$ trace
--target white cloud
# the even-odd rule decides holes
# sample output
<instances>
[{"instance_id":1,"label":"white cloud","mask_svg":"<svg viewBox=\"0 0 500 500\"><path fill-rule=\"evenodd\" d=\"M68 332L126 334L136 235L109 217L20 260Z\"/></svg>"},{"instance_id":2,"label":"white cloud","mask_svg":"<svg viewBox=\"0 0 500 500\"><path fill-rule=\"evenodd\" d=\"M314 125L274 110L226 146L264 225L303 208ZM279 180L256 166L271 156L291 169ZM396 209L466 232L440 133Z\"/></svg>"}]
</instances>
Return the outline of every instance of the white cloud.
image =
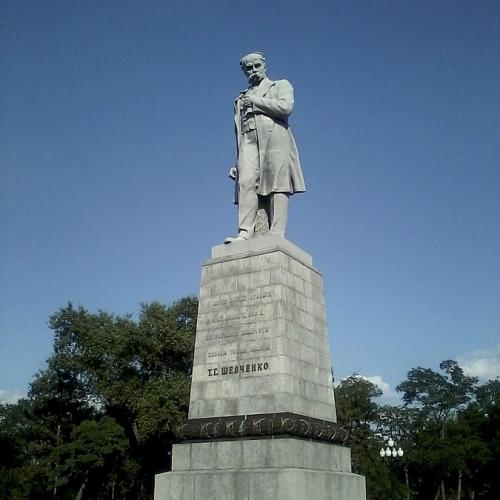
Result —
<instances>
[{"instance_id":1,"label":"white cloud","mask_svg":"<svg viewBox=\"0 0 500 500\"><path fill-rule=\"evenodd\" d=\"M383 378L379 375L367 376L356 374L356 376L360 378L368 381L374 384L383 391L382 397L387 398L391 398L397 395L391 388L389 384L383 380ZM339 386L340 382L335 382L334 384L336 388ZM343 377L340 381L345 380Z\"/></svg>"},{"instance_id":2,"label":"white cloud","mask_svg":"<svg viewBox=\"0 0 500 500\"><path fill-rule=\"evenodd\" d=\"M25 396L18 391L17 389L11 390L4 390L0 389L0 403L5 404L13 404L17 403L18 400Z\"/></svg>"},{"instance_id":3,"label":"white cloud","mask_svg":"<svg viewBox=\"0 0 500 500\"><path fill-rule=\"evenodd\" d=\"M383 397L391 397L395 395L395 394L388 383L384 381L380 375L366 376L360 375L360 377L374 384L379 388L381 389L383 393Z\"/></svg>"},{"instance_id":4,"label":"white cloud","mask_svg":"<svg viewBox=\"0 0 500 500\"><path fill-rule=\"evenodd\" d=\"M459 357L457 360L466 375L475 376L483 380L495 379L495 378L500 377L500 344L494 348L486 350L478 350L466 355Z\"/></svg>"}]
</instances>

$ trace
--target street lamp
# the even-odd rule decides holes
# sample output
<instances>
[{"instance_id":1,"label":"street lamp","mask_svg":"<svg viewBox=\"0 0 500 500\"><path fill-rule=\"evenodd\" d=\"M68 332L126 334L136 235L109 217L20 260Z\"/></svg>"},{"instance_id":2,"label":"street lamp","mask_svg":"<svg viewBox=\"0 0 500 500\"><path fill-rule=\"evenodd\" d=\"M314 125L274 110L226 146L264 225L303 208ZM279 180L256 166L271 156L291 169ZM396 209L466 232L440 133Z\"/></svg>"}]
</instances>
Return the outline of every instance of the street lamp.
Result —
<instances>
[{"instance_id":1,"label":"street lamp","mask_svg":"<svg viewBox=\"0 0 500 500\"><path fill-rule=\"evenodd\" d=\"M400 446L396 450L396 445L393 439L389 437L386 448L382 447L379 453L381 458L390 458L395 459L404 455L404 451ZM391 482L391 490L393 496L394 494L394 480L393 473L390 474ZM391 459L391 463L395 463L392 461Z\"/></svg>"},{"instance_id":2,"label":"street lamp","mask_svg":"<svg viewBox=\"0 0 500 500\"><path fill-rule=\"evenodd\" d=\"M400 446L397 450L394 440L390 438L387 443L387 447L385 449L382 447L379 453L381 457L381 458L390 457L392 456L394 458L398 457L402 457L404 454L403 450Z\"/></svg>"}]
</instances>

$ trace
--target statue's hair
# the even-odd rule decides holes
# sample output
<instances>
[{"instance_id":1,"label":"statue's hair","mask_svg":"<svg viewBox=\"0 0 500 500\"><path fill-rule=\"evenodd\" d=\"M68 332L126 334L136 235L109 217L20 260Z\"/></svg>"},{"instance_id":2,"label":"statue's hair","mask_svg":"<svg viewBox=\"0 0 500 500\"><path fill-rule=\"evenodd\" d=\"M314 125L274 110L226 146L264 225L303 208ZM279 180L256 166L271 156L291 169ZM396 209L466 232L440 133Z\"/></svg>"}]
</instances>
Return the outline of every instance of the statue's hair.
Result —
<instances>
[{"instance_id":1,"label":"statue's hair","mask_svg":"<svg viewBox=\"0 0 500 500\"><path fill-rule=\"evenodd\" d=\"M247 54L240 59L240 66L243 66L243 61L251 55L257 55L261 57L262 62L266 63L266 59L265 55L261 52L257 51L255 51Z\"/></svg>"}]
</instances>

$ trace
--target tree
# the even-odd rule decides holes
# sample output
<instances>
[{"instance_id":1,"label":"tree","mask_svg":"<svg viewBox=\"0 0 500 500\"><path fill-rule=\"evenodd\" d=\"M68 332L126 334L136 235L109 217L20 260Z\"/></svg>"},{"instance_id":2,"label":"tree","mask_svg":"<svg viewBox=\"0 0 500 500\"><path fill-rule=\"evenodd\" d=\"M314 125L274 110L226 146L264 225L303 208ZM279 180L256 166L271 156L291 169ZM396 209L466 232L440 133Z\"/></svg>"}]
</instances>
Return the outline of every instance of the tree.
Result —
<instances>
[{"instance_id":1,"label":"tree","mask_svg":"<svg viewBox=\"0 0 500 500\"><path fill-rule=\"evenodd\" d=\"M97 498L108 492L107 498L115 499L119 485L126 483L126 473L136 469L133 464L127 461L127 447L128 443L122 427L111 417L104 416L98 420L85 420L73 429L71 439L52 450L53 459L59 466L58 485L69 487L69 491L77 489L76 499L82 499L84 494L89 498ZM127 487L122 487L121 493L125 492Z\"/></svg>"},{"instance_id":2,"label":"tree","mask_svg":"<svg viewBox=\"0 0 500 500\"><path fill-rule=\"evenodd\" d=\"M175 428L187 418L190 381L197 313L197 299L188 296L168 307L157 303L143 304L137 321L129 315L117 316L101 311L93 314L81 307L76 308L71 303L54 314L48 323L54 331L54 349L45 369L36 376L23 407L15 407L22 413L25 424L18 438L7 447L5 461L16 458L9 470L9 483L6 478L0 484L7 491L6 498L16 498L12 492L20 498L60 499L71 498L151 498L154 473L168 469L168 456L174 437ZM1 409L6 416L0 420L0 438L12 431L13 409ZM23 474L25 487L15 480Z\"/></svg>"},{"instance_id":3,"label":"tree","mask_svg":"<svg viewBox=\"0 0 500 500\"><path fill-rule=\"evenodd\" d=\"M28 424L25 413L26 400L21 400L16 404L0 404L0 498L4 498L19 499L27 497L27 491L23 486L22 477L28 475L23 471L23 467L28 461L28 444L26 431Z\"/></svg>"},{"instance_id":4,"label":"tree","mask_svg":"<svg viewBox=\"0 0 500 500\"><path fill-rule=\"evenodd\" d=\"M374 432L378 416L378 406L374 399L382 396L382 391L374 384L355 374L343 380L335 390L335 397L338 423L348 432L348 442L351 447L353 471L366 476L368 500L386 500L391 491L391 478L387 465L380 460L379 452L382 441Z\"/></svg>"},{"instance_id":5,"label":"tree","mask_svg":"<svg viewBox=\"0 0 500 500\"><path fill-rule=\"evenodd\" d=\"M459 426L457 430L467 442L467 448L464 460L466 464L464 471L464 479L469 492L469 498L500 499L500 478L498 474L500 467L500 379L495 379L487 382L477 388L475 400L459 415Z\"/></svg>"},{"instance_id":6,"label":"tree","mask_svg":"<svg viewBox=\"0 0 500 500\"><path fill-rule=\"evenodd\" d=\"M460 491L464 464L459 458L462 454L457 452L460 446L454 435L447 432L454 423L460 411L466 407L474 394L477 378L466 376L456 361L447 360L440 363L440 369L445 373L439 373L427 368L418 367L409 371L407 379L397 386L396 390L403 393L402 397L407 406L418 410L418 416L420 433L415 437L419 452L419 462L422 469L430 469L429 484L433 478L438 478L439 492L436 496L440 495L442 500L446 499L445 481L453 474L457 479L457 490Z\"/></svg>"}]
</instances>

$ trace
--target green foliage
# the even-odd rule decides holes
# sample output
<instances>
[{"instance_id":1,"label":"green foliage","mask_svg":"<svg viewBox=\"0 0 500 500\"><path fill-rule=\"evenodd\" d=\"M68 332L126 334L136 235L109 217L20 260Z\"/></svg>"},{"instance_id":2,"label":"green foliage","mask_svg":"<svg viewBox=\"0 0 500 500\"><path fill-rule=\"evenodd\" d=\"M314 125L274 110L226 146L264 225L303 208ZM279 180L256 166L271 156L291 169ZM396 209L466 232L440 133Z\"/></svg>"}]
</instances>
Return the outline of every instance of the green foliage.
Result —
<instances>
[{"instance_id":1,"label":"green foliage","mask_svg":"<svg viewBox=\"0 0 500 500\"><path fill-rule=\"evenodd\" d=\"M489 491L498 491L491 468L492 464L497 468L500 464L490 443L498 440L498 436L491 435L493 419L489 419L486 407L494 413L495 405L498 401L498 380L476 388L477 378L466 376L458 364L451 359L440 363L441 373L419 367L409 371L407 380L403 381L395 390L402 392L408 408L415 412L414 424L412 432L413 444L408 459L413 490L418 493L417 498L431 498L438 497L445 500L446 490L457 497L466 491L477 498L497 498L490 495Z\"/></svg>"},{"instance_id":2,"label":"green foliage","mask_svg":"<svg viewBox=\"0 0 500 500\"><path fill-rule=\"evenodd\" d=\"M378 406L374 399L381 396L382 392L377 386L355 374L343 380L335 390L335 397L338 423L348 432L348 442L351 449L353 471L366 476L367 490L369 499L380 499L387 498L391 485L389 471L385 463L380 460L379 451L381 442L374 433L374 426L378 418Z\"/></svg>"},{"instance_id":3,"label":"green foliage","mask_svg":"<svg viewBox=\"0 0 500 500\"><path fill-rule=\"evenodd\" d=\"M121 484L125 482L125 470L131 465L127 463L127 453L128 443L123 429L112 417L104 416L97 420L86 420L74 427L70 440L52 449L51 462L57 465L55 471L55 486L62 487L63 491L83 491L91 498L97 497L101 491L105 491L116 487L117 480L121 477Z\"/></svg>"},{"instance_id":4,"label":"green foliage","mask_svg":"<svg viewBox=\"0 0 500 500\"><path fill-rule=\"evenodd\" d=\"M492 380L477 388L476 399L459 417L459 431L467 441L467 451L465 455L466 469L466 480L470 485L470 490L478 492L477 498L492 499L500 498L500 476L498 472L500 468L500 379Z\"/></svg>"},{"instance_id":5,"label":"green foliage","mask_svg":"<svg viewBox=\"0 0 500 500\"><path fill-rule=\"evenodd\" d=\"M355 431L367 430L369 426L376 418L378 409L378 405L373 399L381 396L382 392L376 385L360 377L356 374L353 375L341 381L335 392L337 411L337 418L339 423L349 430L351 434Z\"/></svg>"},{"instance_id":6,"label":"green foliage","mask_svg":"<svg viewBox=\"0 0 500 500\"><path fill-rule=\"evenodd\" d=\"M335 391L338 421L349 433L349 444L352 448L353 470L366 476L368 498L372 500L403 499L421 499L446 498L443 494L457 498L460 490L460 497L492 500L500 497L500 483L497 471L500 467L500 380L491 381L477 388L477 379L465 375L459 365L453 359L440 363L440 371L419 367L409 371L407 379L396 388L403 393L404 406L378 405L377 398L382 394L378 388L356 374L342 381ZM383 439L392 437L404 450L404 456L394 459L380 458L379 449L387 446Z\"/></svg>"},{"instance_id":7,"label":"green foliage","mask_svg":"<svg viewBox=\"0 0 500 500\"><path fill-rule=\"evenodd\" d=\"M447 360L440 363L440 369L444 371L444 374L419 367L409 371L407 380L397 386L396 391L403 393L402 398L408 405L414 405L421 410L423 417L430 419L436 426L440 433L444 432L447 421L469 402L473 395L477 378L466 376L455 360Z\"/></svg>"},{"instance_id":8,"label":"green foliage","mask_svg":"<svg viewBox=\"0 0 500 500\"><path fill-rule=\"evenodd\" d=\"M158 303L142 304L137 322L130 316L115 316L104 312L92 313L83 308L69 304L51 316L49 323L54 332L54 349L45 369L35 377L26 400L14 405L0 407L0 498L64 499L69 498L151 498L154 473L168 468L168 453L171 448L175 427L183 422L187 415L198 300L189 296L167 307Z\"/></svg>"}]
</instances>

